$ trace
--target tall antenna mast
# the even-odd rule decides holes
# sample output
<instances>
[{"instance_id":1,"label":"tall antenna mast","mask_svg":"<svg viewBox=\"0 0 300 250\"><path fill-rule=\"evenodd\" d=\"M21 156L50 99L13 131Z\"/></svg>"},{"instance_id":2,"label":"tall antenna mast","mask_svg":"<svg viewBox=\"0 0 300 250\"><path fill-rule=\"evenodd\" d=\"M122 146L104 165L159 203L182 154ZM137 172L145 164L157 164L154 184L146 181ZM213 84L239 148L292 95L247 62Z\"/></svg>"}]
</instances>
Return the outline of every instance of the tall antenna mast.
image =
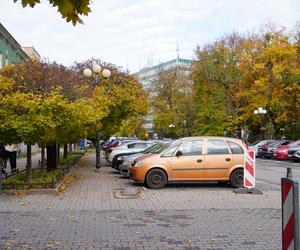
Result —
<instances>
[{"instance_id":1,"label":"tall antenna mast","mask_svg":"<svg viewBox=\"0 0 300 250\"><path fill-rule=\"evenodd\" d=\"M177 40L177 49L176 47L177 54L177 58L179 61L179 45Z\"/></svg>"}]
</instances>

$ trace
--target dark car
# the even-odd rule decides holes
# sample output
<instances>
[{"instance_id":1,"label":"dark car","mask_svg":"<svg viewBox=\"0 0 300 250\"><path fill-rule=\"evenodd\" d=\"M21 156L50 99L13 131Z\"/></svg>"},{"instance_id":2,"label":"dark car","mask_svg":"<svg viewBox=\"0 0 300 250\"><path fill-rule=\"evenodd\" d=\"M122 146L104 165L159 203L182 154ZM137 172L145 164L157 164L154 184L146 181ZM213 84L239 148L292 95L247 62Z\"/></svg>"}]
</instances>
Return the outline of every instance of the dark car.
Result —
<instances>
[{"instance_id":1,"label":"dark car","mask_svg":"<svg viewBox=\"0 0 300 250\"><path fill-rule=\"evenodd\" d=\"M288 159L292 160L296 162L300 162L300 140L298 140L296 141L289 146L288 155Z\"/></svg>"},{"instance_id":2,"label":"dark car","mask_svg":"<svg viewBox=\"0 0 300 250\"><path fill-rule=\"evenodd\" d=\"M268 159L273 158L274 156L273 150L276 148L287 145L290 143L290 140L278 140L280 141L275 141L269 144L266 144L262 147L261 154L262 157Z\"/></svg>"},{"instance_id":3,"label":"dark car","mask_svg":"<svg viewBox=\"0 0 300 250\"><path fill-rule=\"evenodd\" d=\"M257 149L257 157L260 158L264 156L262 154L263 150L267 150L267 149L270 144L275 142L275 140L266 140L264 143L259 145Z\"/></svg>"}]
</instances>

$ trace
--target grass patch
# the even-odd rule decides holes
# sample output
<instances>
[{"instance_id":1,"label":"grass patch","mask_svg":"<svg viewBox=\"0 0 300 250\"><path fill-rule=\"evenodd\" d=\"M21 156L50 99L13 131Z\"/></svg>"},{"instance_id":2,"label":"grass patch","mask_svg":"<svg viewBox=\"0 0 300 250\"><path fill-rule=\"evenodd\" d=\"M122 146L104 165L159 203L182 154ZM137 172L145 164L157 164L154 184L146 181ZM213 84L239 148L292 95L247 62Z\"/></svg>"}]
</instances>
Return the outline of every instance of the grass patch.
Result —
<instances>
[{"instance_id":1,"label":"grass patch","mask_svg":"<svg viewBox=\"0 0 300 250\"><path fill-rule=\"evenodd\" d=\"M58 180L61 179L64 174L64 170L62 169L56 169L49 172L43 172L39 169L33 169L32 172L32 183L28 183L26 180L26 171L24 171L20 172L13 176L9 177L6 179L2 179L3 189L6 190L13 189L22 190L35 189L54 188Z\"/></svg>"},{"instance_id":2,"label":"grass patch","mask_svg":"<svg viewBox=\"0 0 300 250\"><path fill-rule=\"evenodd\" d=\"M68 153L68 155L66 159L64 159L63 156L60 160L60 165L65 166L75 165L81 158L84 155L85 151L80 151L76 152Z\"/></svg>"}]
</instances>

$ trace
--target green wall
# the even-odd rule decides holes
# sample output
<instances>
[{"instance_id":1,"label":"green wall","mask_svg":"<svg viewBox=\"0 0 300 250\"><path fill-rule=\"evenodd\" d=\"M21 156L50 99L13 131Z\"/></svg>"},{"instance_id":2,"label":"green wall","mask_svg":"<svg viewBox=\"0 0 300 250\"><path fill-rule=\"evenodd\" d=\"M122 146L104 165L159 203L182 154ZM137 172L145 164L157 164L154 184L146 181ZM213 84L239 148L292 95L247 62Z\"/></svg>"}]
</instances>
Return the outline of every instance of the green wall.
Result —
<instances>
[{"instance_id":1,"label":"green wall","mask_svg":"<svg viewBox=\"0 0 300 250\"><path fill-rule=\"evenodd\" d=\"M24 53L21 48L21 47L11 44L0 32L0 68L4 68L3 67L8 64L19 63L24 62L25 58L21 55L24 55ZM1 54L2 56L2 62L1 59Z\"/></svg>"}]
</instances>

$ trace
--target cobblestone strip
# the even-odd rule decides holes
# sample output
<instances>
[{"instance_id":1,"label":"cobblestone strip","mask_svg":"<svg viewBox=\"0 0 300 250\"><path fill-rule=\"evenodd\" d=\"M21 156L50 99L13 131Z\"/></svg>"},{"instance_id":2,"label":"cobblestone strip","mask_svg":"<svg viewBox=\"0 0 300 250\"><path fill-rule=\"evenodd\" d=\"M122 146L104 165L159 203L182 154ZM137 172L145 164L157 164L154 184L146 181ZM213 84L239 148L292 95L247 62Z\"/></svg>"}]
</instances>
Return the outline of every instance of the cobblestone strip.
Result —
<instances>
[{"instance_id":1,"label":"cobblestone strip","mask_svg":"<svg viewBox=\"0 0 300 250\"><path fill-rule=\"evenodd\" d=\"M1 212L0 231L0 249L126 249L130 250L139 249L261 249L280 249L281 244L280 235L280 209L242 209L238 210L212 209L200 209L198 210L116 210L90 211L86 210L57 212L53 211L39 212Z\"/></svg>"}]
</instances>

